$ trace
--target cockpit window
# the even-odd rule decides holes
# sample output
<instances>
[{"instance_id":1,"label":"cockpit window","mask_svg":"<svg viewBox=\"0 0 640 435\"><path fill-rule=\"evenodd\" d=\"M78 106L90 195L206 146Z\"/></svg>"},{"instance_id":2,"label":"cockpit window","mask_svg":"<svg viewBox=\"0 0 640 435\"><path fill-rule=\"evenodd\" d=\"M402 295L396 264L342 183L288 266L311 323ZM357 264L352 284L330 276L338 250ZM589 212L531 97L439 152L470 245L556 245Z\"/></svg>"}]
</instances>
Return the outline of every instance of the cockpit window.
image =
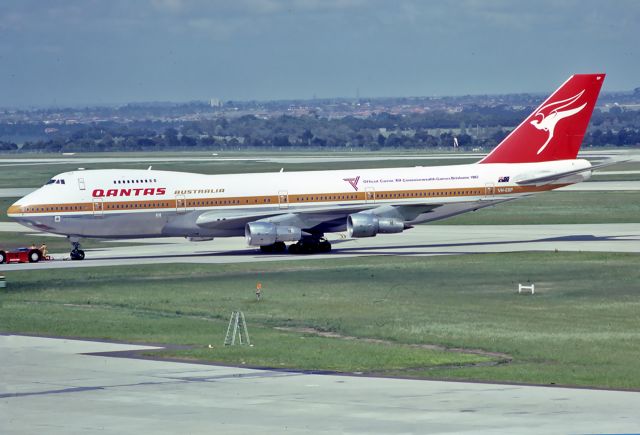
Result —
<instances>
[{"instance_id":1,"label":"cockpit window","mask_svg":"<svg viewBox=\"0 0 640 435\"><path fill-rule=\"evenodd\" d=\"M65 184L65 180L63 179L51 179L44 185L57 184Z\"/></svg>"}]
</instances>

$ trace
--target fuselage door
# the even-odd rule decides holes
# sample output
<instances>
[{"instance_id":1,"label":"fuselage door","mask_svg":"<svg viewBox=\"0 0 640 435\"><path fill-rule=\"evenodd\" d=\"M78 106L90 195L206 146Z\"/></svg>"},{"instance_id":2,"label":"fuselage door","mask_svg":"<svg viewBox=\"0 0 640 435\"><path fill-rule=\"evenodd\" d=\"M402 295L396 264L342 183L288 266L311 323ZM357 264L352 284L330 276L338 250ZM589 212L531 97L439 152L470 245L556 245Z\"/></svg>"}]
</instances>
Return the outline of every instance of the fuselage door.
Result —
<instances>
[{"instance_id":1,"label":"fuselage door","mask_svg":"<svg viewBox=\"0 0 640 435\"><path fill-rule=\"evenodd\" d=\"M96 217L102 217L103 215L103 210L104 206L102 198L94 198L93 201L93 216Z\"/></svg>"},{"instance_id":2,"label":"fuselage door","mask_svg":"<svg viewBox=\"0 0 640 435\"><path fill-rule=\"evenodd\" d=\"M85 182L84 178L78 178L78 182L79 190L85 190Z\"/></svg>"},{"instance_id":3,"label":"fuselage door","mask_svg":"<svg viewBox=\"0 0 640 435\"><path fill-rule=\"evenodd\" d=\"M187 203L185 195L176 195L176 211L179 215L180 214L186 213L186 207Z\"/></svg>"},{"instance_id":4,"label":"fuselage door","mask_svg":"<svg viewBox=\"0 0 640 435\"><path fill-rule=\"evenodd\" d=\"M365 203L375 203L376 197L375 193L375 189L372 187L367 187L365 190Z\"/></svg>"},{"instance_id":5,"label":"fuselage door","mask_svg":"<svg viewBox=\"0 0 640 435\"><path fill-rule=\"evenodd\" d=\"M491 199L494 197L495 191L495 185L491 183L489 183L485 185L485 196L487 199Z\"/></svg>"},{"instance_id":6,"label":"fuselage door","mask_svg":"<svg viewBox=\"0 0 640 435\"><path fill-rule=\"evenodd\" d=\"M279 208L282 209L286 209L290 206L289 205L288 191L280 191L278 192L278 196Z\"/></svg>"}]
</instances>

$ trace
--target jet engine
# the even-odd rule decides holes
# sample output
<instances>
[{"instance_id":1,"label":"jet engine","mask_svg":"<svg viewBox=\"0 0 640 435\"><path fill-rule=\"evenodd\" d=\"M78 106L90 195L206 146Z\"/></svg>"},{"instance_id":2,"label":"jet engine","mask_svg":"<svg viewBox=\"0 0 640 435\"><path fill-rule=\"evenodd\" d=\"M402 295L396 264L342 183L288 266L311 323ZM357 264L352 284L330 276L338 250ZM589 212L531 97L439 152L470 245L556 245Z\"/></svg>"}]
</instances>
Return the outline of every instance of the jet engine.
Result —
<instances>
[{"instance_id":1,"label":"jet engine","mask_svg":"<svg viewBox=\"0 0 640 435\"><path fill-rule=\"evenodd\" d=\"M404 229L404 223L402 220L394 218L382 218L370 213L355 213L347 217L347 232L349 237L359 238L368 237L373 237L380 233L401 233Z\"/></svg>"},{"instance_id":2,"label":"jet engine","mask_svg":"<svg viewBox=\"0 0 640 435\"><path fill-rule=\"evenodd\" d=\"M301 240L301 229L293 226L288 226L278 225L268 222L263 222L257 221L253 222L247 223L245 227L245 237L248 245L255 246L262 246L271 245L277 242L296 241Z\"/></svg>"}]
</instances>

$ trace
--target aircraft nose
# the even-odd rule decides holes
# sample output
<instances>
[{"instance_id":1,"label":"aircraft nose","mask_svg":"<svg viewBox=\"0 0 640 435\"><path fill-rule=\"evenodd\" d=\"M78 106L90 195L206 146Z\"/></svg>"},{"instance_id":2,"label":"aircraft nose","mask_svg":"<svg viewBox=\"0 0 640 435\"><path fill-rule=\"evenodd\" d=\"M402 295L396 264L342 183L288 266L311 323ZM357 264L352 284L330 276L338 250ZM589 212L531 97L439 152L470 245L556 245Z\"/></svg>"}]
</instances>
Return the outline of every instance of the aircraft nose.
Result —
<instances>
[{"instance_id":1,"label":"aircraft nose","mask_svg":"<svg viewBox=\"0 0 640 435\"><path fill-rule=\"evenodd\" d=\"M22 216L23 211L23 207L19 202L21 201L18 201L10 206L7 211L7 216L11 218L17 218Z\"/></svg>"}]
</instances>

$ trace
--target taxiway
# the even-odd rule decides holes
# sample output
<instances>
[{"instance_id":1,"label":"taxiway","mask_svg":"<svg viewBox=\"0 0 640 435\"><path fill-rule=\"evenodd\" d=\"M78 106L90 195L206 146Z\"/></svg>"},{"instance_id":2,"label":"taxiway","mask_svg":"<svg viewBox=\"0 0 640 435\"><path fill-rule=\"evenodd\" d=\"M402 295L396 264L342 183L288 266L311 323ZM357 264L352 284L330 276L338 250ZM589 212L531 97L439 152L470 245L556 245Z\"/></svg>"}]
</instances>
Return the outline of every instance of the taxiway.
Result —
<instances>
[{"instance_id":1,"label":"taxiway","mask_svg":"<svg viewBox=\"0 0 640 435\"><path fill-rule=\"evenodd\" d=\"M51 435L76 433L125 434L223 433L228 434L269 433L312 434L359 433L467 433L472 434L609 433L626 433L636 431L640 422L640 394L633 392L509 385L374 378L356 376L307 374L296 372L261 370L116 357L118 352L153 348L144 346L6 335L0 337L0 362L2 366L0 388L0 432L14 434L46 433Z\"/></svg>"},{"instance_id":2,"label":"taxiway","mask_svg":"<svg viewBox=\"0 0 640 435\"><path fill-rule=\"evenodd\" d=\"M290 261L310 259L381 255L420 256L529 251L569 251L640 252L640 223L621 223L617 224L543 225L421 225L403 233L359 239L342 239L340 234L329 235L334 247L330 254L320 254L311 256L282 254L263 254L257 248L247 247L243 238L220 238L212 241L192 242L179 238L131 240L135 245L110 247L107 241L104 247L86 250L86 259L82 261L65 261L69 252L53 253L54 261L26 264L0 264L0 271L34 269L175 263L238 263L262 261ZM14 223L0 223L0 231L29 230Z\"/></svg>"}]
</instances>

